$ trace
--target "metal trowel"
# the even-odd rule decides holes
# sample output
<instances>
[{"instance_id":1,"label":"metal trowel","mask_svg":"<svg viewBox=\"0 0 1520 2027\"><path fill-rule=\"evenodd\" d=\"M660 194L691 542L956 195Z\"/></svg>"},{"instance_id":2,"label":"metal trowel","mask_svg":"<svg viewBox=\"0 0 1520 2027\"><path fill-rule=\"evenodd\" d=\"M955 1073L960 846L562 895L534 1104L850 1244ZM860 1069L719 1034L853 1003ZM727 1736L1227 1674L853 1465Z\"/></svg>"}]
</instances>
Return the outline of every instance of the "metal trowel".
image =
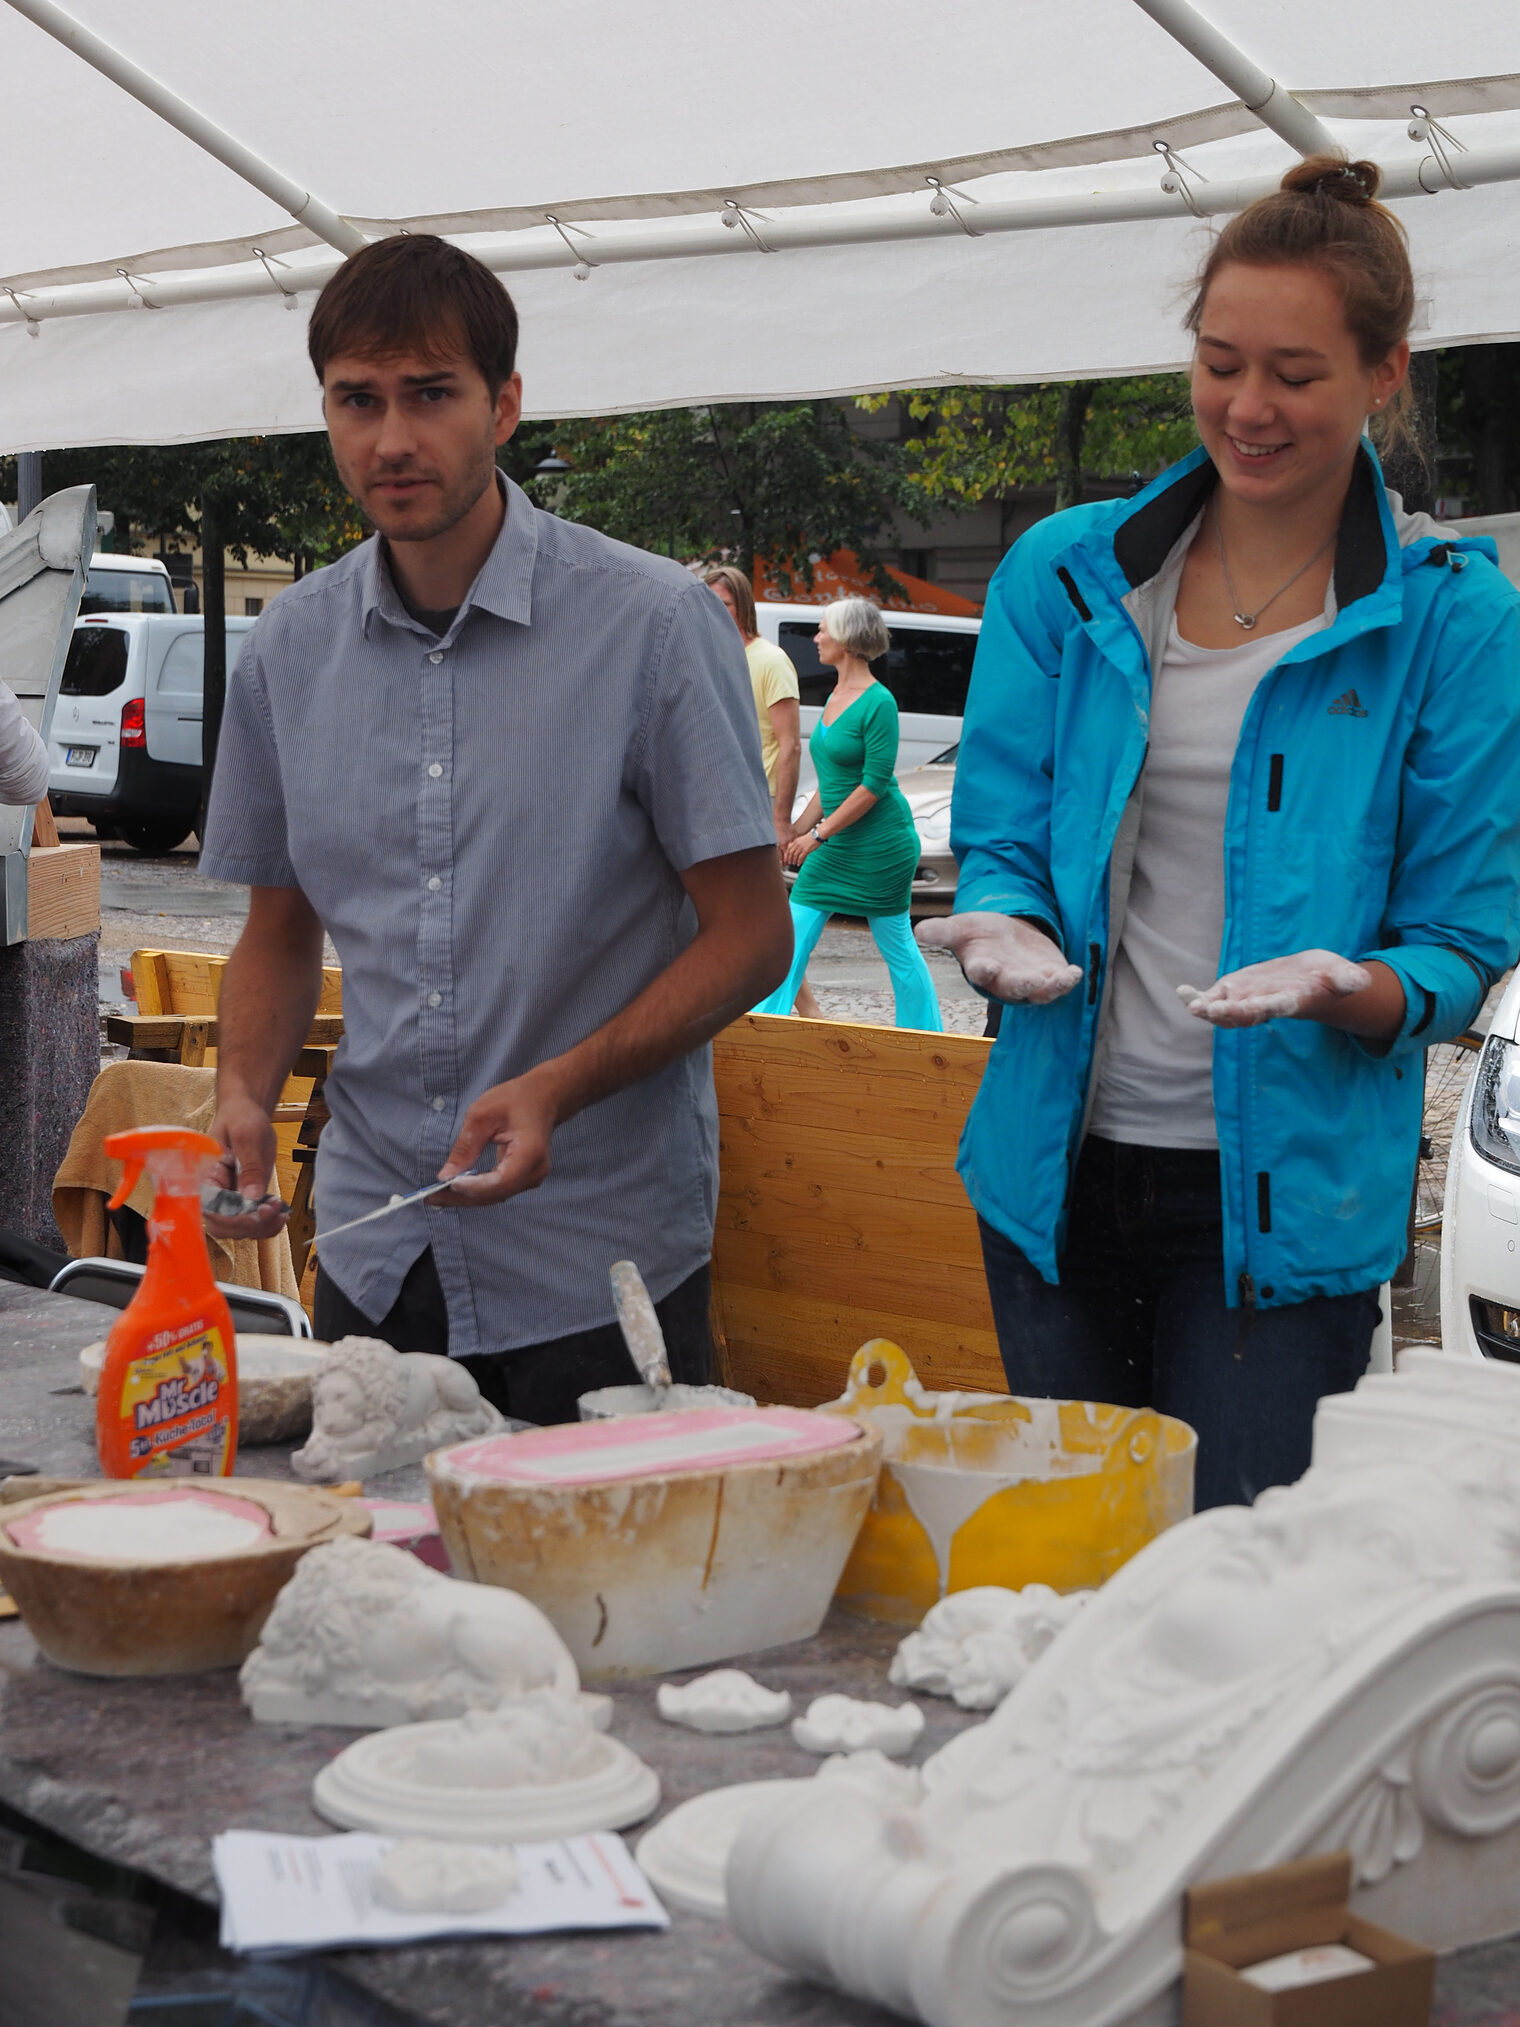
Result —
<instances>
[{"instance_id":1,"label":"metal trowel","mask_svg":"<svg viewBox=\"0 0 1520 2027\"><path fill-rule=\"evenodd\" d=\"M662 1329L652 1300L635 1263L625 1260L613 1263L609 1271L618 1323L641 1380L654 1392L656 1412L665 1409L672 1380Z\"/></svg>"}]
</instances>

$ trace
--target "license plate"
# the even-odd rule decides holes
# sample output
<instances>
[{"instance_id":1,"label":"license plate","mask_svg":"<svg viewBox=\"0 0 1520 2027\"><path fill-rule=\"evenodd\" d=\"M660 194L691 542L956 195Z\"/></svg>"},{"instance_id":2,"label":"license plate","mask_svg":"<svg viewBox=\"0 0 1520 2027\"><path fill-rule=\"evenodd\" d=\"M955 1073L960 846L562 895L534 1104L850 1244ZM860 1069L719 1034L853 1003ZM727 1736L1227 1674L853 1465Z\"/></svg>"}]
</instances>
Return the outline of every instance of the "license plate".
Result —
<instances>
[{"instance_id":1,"label":"license plate","mask_svg":"<svg viewBox=\"0 0 1520 2027\"><path fill-rule=\"evenodd\" d=\"M69 766L86 767L92 766L98 750L97 748L86 746L72 746L67 749L66 761Z\"/></svg>"}]
</instances>

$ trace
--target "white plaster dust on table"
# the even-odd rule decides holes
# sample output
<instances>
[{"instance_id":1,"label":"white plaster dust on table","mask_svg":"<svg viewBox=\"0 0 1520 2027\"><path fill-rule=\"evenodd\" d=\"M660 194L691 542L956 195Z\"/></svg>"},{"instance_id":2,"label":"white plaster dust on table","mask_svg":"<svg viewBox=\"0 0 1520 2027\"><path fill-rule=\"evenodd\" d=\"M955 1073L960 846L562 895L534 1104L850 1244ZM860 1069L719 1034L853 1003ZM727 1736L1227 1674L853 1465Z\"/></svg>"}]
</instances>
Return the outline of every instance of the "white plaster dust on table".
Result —
<instances>
[{"instance_id":1,"label":"white plaster dust on table","mask_svg":"<svg viewBox=\"0 0 1520 2027\"><path fill-rule=\"evenodd\" d=\"M684 1685L661 1683L656 1698L659 1715L668 1722L709 1734L734 1734L780 1725L792 1714L792 1699L789 1691L770 1691L742 1670L722 1669L705 1674Z\"/></svg>"},{"instance_id":2,"label":"white plaster dust on table","mask_svg":"<svg viewBox=\"0 0 1520 2027\"><path fill-rule=\"evenodd\" d=\"M503 1429L504 1417L480 1396L478 1386L461 1361L422 1354L402 1354L378 1340L350 1336L331 1345L314 1378L312 1388L312 1434L304 1447L292 1454L292 1469L304 1480L335 1482L372 1477L421 1460L430 1450Z\"/></svg>"},{"instance_id":3,"label":"white plaster dust on table","mask_svg":"<svg viewBox=\"0 0 1520 2027\"><path fill-rule=\"evenodd\" d=\"M305 1557L279 1596L239 1677L243 1698L255 1719L266 1722L381 1727L459 1716L541 1688L573 1700L580 1688L576 1663L548 1620L528 1600L502 1589L466 1584L428 1568L404 1549L370 1541L342 1539Z\"/></svg>"},{"instance_id":4,"label":"white plaster dust on table","mask_svg":"<svg viewBox=\"0 0 1520 2027\"><path fill-rule=\"evenodd\" d=\"M620 1828L649 1816L659 1799L659 1779L629 1748L594 1728L592 1714L576 1703L543 1691L462 1718L396 1727L370 1734L345 1748L315 1777L312 1800L320 1814L341 1827L473 1842L528 1842Z\"/></svg>"},{"instance_id":5,"label":"white plaster dust on table","mask_svg":"<svg viewBox=\"0 0 1520 2027\"><path fill-rule=\"evenodd\" d=\"M859 1792L804 1791L741 1831L726 1873L730 1920L743 1938L773 1961L939 2027L1104 2027L1163 1997L1180 1972L1179 1899L1188 1885L1325 1850L1353 1853L1356 1913L1440 1950L1515 1931L1520 1839L1520 1370L1412 1351L1397 1376L1371 1376L1318 1407L1313 1466L1297 1485L1265 1494L1252 1509L1217 1509L1171 1527L1118 1572L1037 1659L995 1712L924 1763L922 1801L907 1805Z\"/></svg>"}]
</instances>

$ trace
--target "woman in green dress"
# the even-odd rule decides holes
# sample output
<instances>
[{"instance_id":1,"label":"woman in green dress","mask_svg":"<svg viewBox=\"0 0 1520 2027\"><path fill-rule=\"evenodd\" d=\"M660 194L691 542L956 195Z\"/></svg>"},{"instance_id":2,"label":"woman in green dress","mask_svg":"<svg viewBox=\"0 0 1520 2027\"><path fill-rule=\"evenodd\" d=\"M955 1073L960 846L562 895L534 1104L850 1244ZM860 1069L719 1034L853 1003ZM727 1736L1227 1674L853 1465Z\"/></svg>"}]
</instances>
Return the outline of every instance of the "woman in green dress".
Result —
<instances>
[{"instance_id":1,"label":"woman in green dress","mask_svg":"<svg viewBox=\"0 0 1520 2027\"><path fill-rule=\"evenodd\" d=\"M789 1014L809 959L832 912L865 917L892 979L897 1026L939 1032L943 1027L932 977L912 934L908 909L919 844L909 808L893 776L899 744L898 710L891 694L870 672L869 661L887 652L890 637L880 611L869 599L849 598L826 606L815 640L820 660L838 670L838 681L810 738L810 755L819 785L783 846L783 862L800 871L791 896L795 952L788 978L755 1012Z\"/></svg>"}]
</instances>

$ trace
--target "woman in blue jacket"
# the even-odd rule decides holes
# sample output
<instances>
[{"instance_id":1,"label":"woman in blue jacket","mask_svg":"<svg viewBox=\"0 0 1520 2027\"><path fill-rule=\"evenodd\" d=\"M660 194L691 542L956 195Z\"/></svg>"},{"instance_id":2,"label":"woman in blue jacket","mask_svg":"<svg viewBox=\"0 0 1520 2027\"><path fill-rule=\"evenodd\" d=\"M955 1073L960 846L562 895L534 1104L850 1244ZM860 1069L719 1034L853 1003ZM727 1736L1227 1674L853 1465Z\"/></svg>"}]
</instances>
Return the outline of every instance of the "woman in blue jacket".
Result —
<instances>
[{"instance_id":1,"label":"woman in blue jacket","mask_svg":"<svg viewBox=\"0 0 1520 2027\"><path fill-rule=\"evenodd\" d=\"M1381 1284L1401 1260L1422 1109L1422 1050L1468 1025L1520 944L1520 599L1495 569L1491 543L1451 539L1388 493L1364 429L1369 417L1400 421L1414 293L1402 228L1375 200L1377 169L1322 157L1294 167L1277 193L1232 219L1212 247L1191 306L1193 403L1202 447L1132 500L1083 506L1036 525L1006 558L990 588L959 756L951 836L961 867L957 915L920 930L921 941L954 950L970 980L1008 1008L961 1145L960 1170L977 1211L1003 1361L1014 1392L1156 1405L1198 1429L1198 1506L1249 1500L1307 1467L1315 1402L1365 1370Z\"/></svg>"}]
</instances>

